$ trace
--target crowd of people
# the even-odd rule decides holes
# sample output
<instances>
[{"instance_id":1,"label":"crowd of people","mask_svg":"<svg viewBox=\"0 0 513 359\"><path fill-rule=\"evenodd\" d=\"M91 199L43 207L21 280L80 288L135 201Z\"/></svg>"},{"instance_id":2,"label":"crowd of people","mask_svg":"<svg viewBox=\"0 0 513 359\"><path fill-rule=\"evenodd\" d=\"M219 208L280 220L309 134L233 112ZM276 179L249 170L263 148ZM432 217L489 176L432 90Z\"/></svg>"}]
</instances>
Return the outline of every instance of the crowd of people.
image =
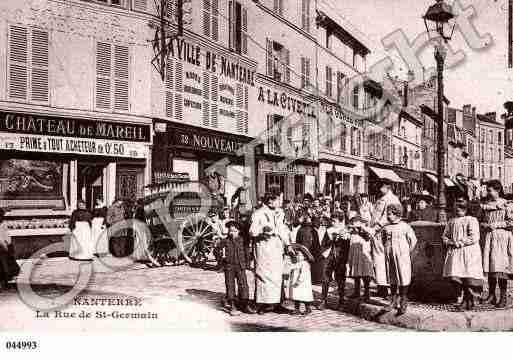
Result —
<instances>
[{"instance_id":1,"label":"crowd of people","mask_svg":"<svg viewBox=\"0 0 513 359\"><path fill-rule=\"evenodd\" d=\"M393 194L391 182L384 180L380 183L380 197L372 204L365 193L333 201L328 197L307 195L287 203L282 200L282 195L269 193L262 198L250 217L238 221L227 206L218 224L219 239L216 256L225 274L226 290L225 308L234 315L241 310L247 313L289 312L285 303L292 300L295 304L292 314L309 314L314 306L320 310L326 309L329 288L334 280L338 289L338 309L343 310L347 277L354 280L354 290L350 297L368 301L373 296L388 298L387 312L397 309L398 314L406 313L408 305L408 290L413 278L413 251L417 242L416 234L409 222L436 221L436 212L432 205L434 197L425 191L415 194L414 206L409 209ZM456 197L451 205L450 219L444 229L442 241L447 250L442 275L454 285L457 296L455 304L462 310L470 310L484 302L503 308L507 305L507 281L513 278L513 208L503 197L501 182L493 180L486 183L487 195L476 201L470 201L464 196ZM254 306L250 303L246 269L253 269L255 280ZM312 284L320 284L322 290L320 301L314 302ZM488 279L489 295L483 298L484 279ZM370 293L371 282L376 283L377 291ZM500 294L495 293L498 285Z\"/></svg>"}]
</instances>

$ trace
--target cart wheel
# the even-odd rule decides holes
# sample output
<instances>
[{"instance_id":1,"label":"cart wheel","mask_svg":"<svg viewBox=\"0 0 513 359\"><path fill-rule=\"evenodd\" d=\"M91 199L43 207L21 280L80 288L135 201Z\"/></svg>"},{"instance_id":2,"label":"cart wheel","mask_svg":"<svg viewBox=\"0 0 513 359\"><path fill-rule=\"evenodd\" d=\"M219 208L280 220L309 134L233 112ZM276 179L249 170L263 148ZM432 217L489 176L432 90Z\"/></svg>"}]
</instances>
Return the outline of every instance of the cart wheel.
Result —
<instances>
[{"instance_id":1,"label":"cart wheel","mask_svg":"<svg viewBox=\"0 0 513 359\"><path fill-rule=\"evenodd\" d=\"M204 267L207 262L208 261L213 259L213 250L215 245L214 238L215 231L211 224L207 221L203 215L199 214L190 215L183 223L179 235L179 241L182 244L178 246L182 251L182 253L187 262L194 266Z\"/></svg>"}]
</instances>

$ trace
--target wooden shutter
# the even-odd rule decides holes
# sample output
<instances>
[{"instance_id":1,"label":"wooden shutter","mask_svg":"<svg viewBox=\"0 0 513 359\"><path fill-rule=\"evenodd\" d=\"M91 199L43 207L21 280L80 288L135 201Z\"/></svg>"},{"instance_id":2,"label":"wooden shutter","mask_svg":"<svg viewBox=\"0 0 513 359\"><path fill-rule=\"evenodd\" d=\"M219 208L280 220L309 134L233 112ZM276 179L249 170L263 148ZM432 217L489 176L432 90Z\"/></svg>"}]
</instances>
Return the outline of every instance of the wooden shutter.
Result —
<instances>
[{"instance_id":1,"label":"wooden shutter","mask_svg":"<svg viewBox=\"0 0 513 359\"><path fill-rule=\"evenodd\" d=\"M217 102L218 100L218 94L219 84L218 77L216 76L212 76L211 81L211 100Z\"/></svg>"},{"instance_id":2,"label":"wooden shutter","mask_svg":"<svg viewBox=\"0 0 513 359\"><path fill-rule=\"evenodd\" d=\"M245 110L248 110L249 104L249 90L248 86L244 86L244 106Z\"/></svg>"},{"instance_id":3,"label":"wooden shutter","mask_svg":"<svg viewBox=\"0 0 513 359\"><path fill-rule=\"evenodd\" d=\"M203 72L202 90L202 94L204 99L208 100L210 96L210 78L209 73L205 71L206 72Z\"/></svg>"},{"instance_id":4,"label":"wooden shutter","mask_svg":"<svg viewBox=\"0 0 513 359\"><path fill-rule=\"evenodd\" d=\"M244 129L244 122L243 113L241 110L237 110L236 115L236 131L240 133L243 133Z\"/></svg>"},{"instance_id":5,"label":"wooden shutter","mask_svg":"<svg viewBox=\"0 0 513 359\"><path fill-rule=\"evenodd\" d=\"M37 101L48 102L49 96L49 39L48 32L39 30L32 30L32 46L31 91L31 99Z\"/></svg>"},{"instance_id":6,"label":"wooden shutter","mask_svg":"<svg viewBox=\"0 0 513 359\"><path fill-rule=\"evenodd\" d=\"M229 48L234 51L235 45L235 16L234 1L229 1L229 7L228 5L229 11L228 25L229 41Z\"/></svg>"},{"instance_id":7,"label":"wooden shutter","mask_svg":"<svg viewBox=\"0 0 513 359\"><path fill-rule=\"evenodd\" d=\"M306 84L306 59L303 57L301 57L301 88L304 88Z\"/></svg>"},{"instance_id":8,"label":"wooden shutter","mask_svg":"<svg viewBox=\"0 0 513 359\"><path fill-rule=\"evenodd\" d=\"M174 89L173 84L174 86L173 79L173 61L168 61L166 65L166 79L165 84L166 88L165 95L165 112L167 117L172 117L173 115L173 97L172 90Z\"/></svg>"},{"instance_id":9,"label":"wooden shutter","mask_svg":"<svg viewBox=\"0 0 513 359\"><path fill-rule=\"evenodd\" d=\"M211 126L215 128L216 128L219 126L218 121L218 105L214 103L212 103L211 106Z\"/></svg>"},{"instance_id":10,"label":"wooden shutter","mask_svg":"<svg viewBox=\"0 0 513 359\"><path fill-rule=\"evenodd\" d=\"M209 102L207 101L203 101L203 117L202 122L203 126L209 126L210 113Z\"/></svg>"},{"instance_id":11,"label":"wooden shutter","mask_svg":"<svg viewBox=\"0 0 513 359\"><path fill-rule=\"evenodd\" d=\"M329 72L330 70L329 66L326 66L325 69L325 96L329 96L330 95L329 90L330 85L329 80Z\"/></svg>"},{"instance_id":12,"label":"wooden shutter","mask_svg":"<svg viewBox=\"0 0 513 359\"><path fill-rule=\"evenodd\" d=\"M132 6L133 10L141 11L146 12L147 10L147 0L132 0ZM170 0L168 0L169 3Z\"/></svg>"},{"instance_id":13,"label":"wooden shutter","mask_svg":"<svg viewBox=\"0 0 513 359\"><path fill-rule=\"evenodd\" d=\"M203 35L210 37L211 34L210 29L210 20L211 14L210 9L211 3L210 5L210 0L203 0L203 12L202 10L203 18Z\"/></svg>"},{"instance_id":14,"label":"wooden shutter","mask_svg":"<svg viewBox=\"0 0 513 359\"><path fill-rule=\"evenodd\" d=\"M212 28L211 32L212 34L212 38L214 41L218 41L219 37L219 0L210 0L211 2L211 8L212 24Z\"/></svg>"},{"instance_id":15,"label":"wooden shutter","mask_svg":"<svg viewBox=\"0 0 513 359\"><path fill-rule=\"evenodd\" d=\"M179 62L176 62L175 71L175 84L176 88L175 88L177 92L182 92L183 90L183 63Z\"/></svg>"},{"instance_id":16,"label":"wooden shutter","mask_svg":"<svg viewBox=\"0 0 513 359\"><path fill-rule=\"evenodd\" d=\"M267 75L272 77L274 76L273 71L273 45L272 41L268 37L266 40L266 50L267 48L266 55L267 71Z\"/></svg>"},{"instance_id":17,"label":"wooden shutter","mask_svg":"<svg viewBox=\"0 0 513 359\"><path fill-rule=\"evenodd\" d=\"M28 84L28 40L27 29L19 26L10 26L9 49L9 97L15 99L20 99L27 100Z\"/></svg>"},{"instance_id":18,"label":"wooden shutter","mask_svg":"<svg viewBox=\"0 0 513 359\"><path fill-rule=\"evenodd\" d=\"M305 58L305 69L306 87L310 87L310 60L309 58Z\"/></svg>"},{"instance_id":19,"label":"wooden shutter","mask_svg":"<svg viewBox=\"0 0 513 359\"><path fill-rule=\"evenodd\" d=\"M97 42L96 61L96 107L104 109L111 109L111 84L112 68L111 63L112 57L111 44Z\"/></svg>"},{"instance_id":20,"label":"wooden shutter","mask_svg":"<svg viewBox=\"0 0 513 359\"><path fill-rule=\"evenodd\" d=\"M129 50L127 46L115 45L114 50L114 109L124 111L129 111Z\"/></svg>"},{"instance_id":21,"label":"wooden shutter","mask_svg":"<svg viewBox=\"0 0 513 359\"><path fill-rule=\"evenodd\" d=\"M249 116L247 112L244 112L244 133L247 134L248 134L249 130Z\"/></svg>"},{"instance_id":22,"label":"wooden shutter","mask_svg":"<svg viewBox=\"0 0 513 359\"><path fill-rule=\"evenodd\" d=\"M243 92L243 88L242 84L238 83L236 86L236 102L237 108L243 108L243 96L244 96Z\"/></svg>"},{"instance_id":23,"label":"wooden shutter","mask_svg":"<svg viewBox=\"0 0 513 359\"><path fill-rule=\"evenodd\" d=\"M289 50L284 48L283 51L284 55L285 69L285 83L290 83L291 76L290 65L290 52Z\"/></svg>"},{"instance_id":24,"label":"wooden shutter","mask_svg":"<svg viewBox=\"0 0 513 359\"><path fill-rule=\"evenodd\" d=\"M183 120L183 98L181 93L183 92L183 63L179 62L175 62L175 92L176 90L175 97L175 119L181 121Z\"/></svg>"},{"instance_id":25,"label":"wooden shutter","mask_svg":"<svg viewBox=\"0 0 513 359\"><path fill-rule=\"evenodd\" d=\"M305 4L305 23L304 30L308 32L310 32L310 0L304 0Z\"/></svg>"},{"instance_id":26,"label":"wooden shutter","mask_svg":"<svg viewBox=\"0 0 513 359\"><path fill-rule=\"evenodd\" d=\"M242 32L241 36L242 42L242 53L247 55L248 51L248 33L247 35L248 29L248 23L247 25L248 18L248 14L247 10L244 6L242 9L242 23L241 21Z\"/></svg>"}]
</instances>

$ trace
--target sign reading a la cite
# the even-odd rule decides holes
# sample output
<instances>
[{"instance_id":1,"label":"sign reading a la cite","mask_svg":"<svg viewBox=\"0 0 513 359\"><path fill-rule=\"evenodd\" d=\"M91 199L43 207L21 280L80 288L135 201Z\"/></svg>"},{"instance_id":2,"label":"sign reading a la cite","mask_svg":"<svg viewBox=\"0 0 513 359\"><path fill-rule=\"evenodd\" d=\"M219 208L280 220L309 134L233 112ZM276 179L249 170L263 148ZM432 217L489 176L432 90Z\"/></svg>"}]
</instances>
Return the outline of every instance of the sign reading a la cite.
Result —
<instances>
[{"instance_id":1,"label":"sign reading a la cite","mask_svg":"<svg viewBox=\"0 0 513 359\"><path fill-rule=\"evenodd\" d=\"M151 125L133 124L125 124L117 122L113 122L97 120L55 117L3 112L0 112L0 131L21 134L53 136L67 137L91 138L122 141L145 142L150 142Z\"/></svg>"}]
</instances>

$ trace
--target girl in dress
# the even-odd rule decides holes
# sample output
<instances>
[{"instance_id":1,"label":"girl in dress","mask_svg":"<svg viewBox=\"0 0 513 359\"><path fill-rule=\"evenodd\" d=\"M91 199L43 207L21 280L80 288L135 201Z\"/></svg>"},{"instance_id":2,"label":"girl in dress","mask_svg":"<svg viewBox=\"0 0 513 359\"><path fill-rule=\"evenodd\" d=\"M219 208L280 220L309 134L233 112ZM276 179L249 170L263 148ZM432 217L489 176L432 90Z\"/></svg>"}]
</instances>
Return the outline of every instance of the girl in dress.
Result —
<instances>
[{"instance_id":1,"label":"girl in dress","mask_svg":"<svg viewBox=\"0 0 513 359\"><path fill-rule=\"evenodd\" d=\"M499 308L504 308L507 304L507 279L513 279L513 242L512 235L507 229L513 226L513 214L505 199L501 198L503 192L501 183L497 180L491 180L486 185L488 198L486 202L481 205L481 224L484 231L483 266L483 270L488 277L489 295L485 301ZM497 300L496 293L497 282L499 284L500 294L500 300Z\"/></svg>"},{"instance_id":2,"label":"girl in dress","mask_svg":"<svg viewBox=\"0 0 513 359\"><path fill-rule=\"evenodd\" d=\"M445 228L442 239L447 249L443 271L443 276L453 282L456 287L457 293L461 292L461 288L463 288L463 298L467 310L472 310L475 306L475 300L479 296L482 289L484 277L483 274L481 249L479 243L479 225L478 220L474 217L467 215L468 207L468 203L465 199L461 198L454 203L454 216L448 223Z\"/></svg>"},{"instance_id":3,"label":"girl in dress","mask_svg":"<svg viewBox=\"0 0 513 359\"><path fill-rule=\"evenodd\" d=\"M290 274L290 278L288 284L288 297L294 301L295 307L293 314L299 314L306 315L312 313L311 305L314 300L313 295L311 275L311 263L313 263L314 259L311 253L305 246L297 244L290 245L296 254L293 257L293 262ZM301 311L303 304L305 308L305 311Z\"/></svg>"},{"instance_id":4,"label":"girl in dress","mask_svg":"<svg viewBox=\"0 0 513 359\"><path fill-rule=\"evenodd\" d=\"M72 232L69 254L69 258L72 260L87 261L92 261L94 252L95 242L93 239L91 229L92 215L86 208L85 201L79 200L77 209L72 213L70 221L69 227Z\"/></svg>"},{"instance_id":5,"label":"girl in dress","mask_svg":"<svg viewBox=\"0 0 513 359\"><path fill-rule=\"evenodd\" d=\"M351 298L360 298L361 280L363 280L364 286L364 300L367 301L370 299L370 281L375 277L374 268L374 263L372 257L371 242L374 238L370 228L367 227L367 223L360 215L356 215L351 218L349 223L350 239L348 258L348 269L347 276L354 279L354 292L351 296Z\"/></svg>"},{"instance_id":6,"label":"girl in dress","mask_svg":"<svg viewBox=\"0 0 513 359\"><path fill-rule=\"evenodd\" d=\"M389 311L399 306L398 314L400 315L405 313L407 309L408 301L407 295L412 276L412 266L411 253L415 247L417 241L416 236L411 226L401 220L403 209L401 204L391 204L387 206L387 218L389 222L383 229L382 234L382 238L385 255L385 262L387 281L391 287L392 301L385 309Z\"/></svg>"}]
</instances>

